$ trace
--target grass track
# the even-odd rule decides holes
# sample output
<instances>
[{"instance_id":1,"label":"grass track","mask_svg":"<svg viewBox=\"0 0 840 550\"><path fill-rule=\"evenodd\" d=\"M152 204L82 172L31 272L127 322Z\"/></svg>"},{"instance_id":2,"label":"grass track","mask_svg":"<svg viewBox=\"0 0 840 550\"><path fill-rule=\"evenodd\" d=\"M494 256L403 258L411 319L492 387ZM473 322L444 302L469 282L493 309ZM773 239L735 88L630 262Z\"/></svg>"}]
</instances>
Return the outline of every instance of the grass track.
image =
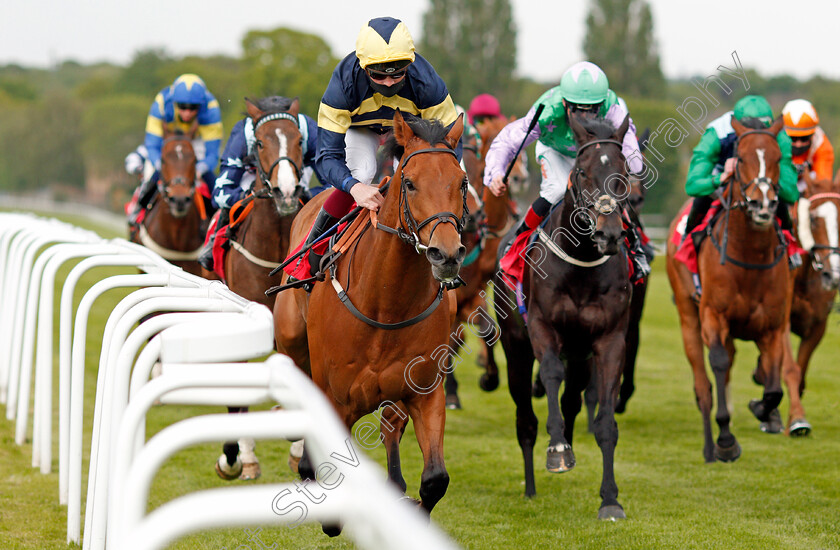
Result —
<instances>
[{"instance_id":1,"label":"grass track","mask_svg":"<svg viewBox=\"0 0 840 550\"><path fill-rule=\"evenodd\" d=\"M498 391L486 395L477 388L478 371L469 360L459 370L464 410L448 413L445 453L452 484L432 515L433 520L465 548L477 549L562 547L567 548L666 548L825 549L840 548L840 375L836 364L840 349L838 316L833 314L828 333L814 357L803 402L814 430L807 440L762 434L746 405L761 393L749 378L757 356L753 344L739 342L731 387L734 405L733 430L744 451L735 464L703 464L701 424L694 400L690 370L682 352L677 318L660 258L655 265L643 325L635 393L625 414L618 417L620 435L616 456L616 478L628 520L614 523L597 521L602 458L593 437L586 433L585 415L577 417L575 447L577 467L565 475L548 474L543 467L547 437L544 431L545 400L535 401L541 431L536 449L537 498L525 500L520 450L515 442L514 409L504 379ZM57 504L57 472L45 477L30 467L31 445L15 446L13 423L0 419L0 549L64 549L65 509ZM222 446L213 444L193 447L176 455L160 472L153 485L150 509L189 491L223 485L211 468ZM98 340L109 312L125 292L111 291L97 302L88 332L84 467L86 481ZM355 548L347 538L328 539L315 524L295 528L262 529L258 535L267 548ZM262 548L244 529L227 529L201 533L178 542L174 547L183 549ZM295 479L286 466L288 443L259 442L257 450L264 472L259 484ZM417 496L422 461L410 427L401 447L409 495ZM187 416L221 411L217 408L157 407L149 416L148 434ZM384 453L379 449L370 455L384 466ZM79 288L86 290L94 280L89 277ZM787 399L781 411L786 419Z\"/></svg>"}]
</instances>

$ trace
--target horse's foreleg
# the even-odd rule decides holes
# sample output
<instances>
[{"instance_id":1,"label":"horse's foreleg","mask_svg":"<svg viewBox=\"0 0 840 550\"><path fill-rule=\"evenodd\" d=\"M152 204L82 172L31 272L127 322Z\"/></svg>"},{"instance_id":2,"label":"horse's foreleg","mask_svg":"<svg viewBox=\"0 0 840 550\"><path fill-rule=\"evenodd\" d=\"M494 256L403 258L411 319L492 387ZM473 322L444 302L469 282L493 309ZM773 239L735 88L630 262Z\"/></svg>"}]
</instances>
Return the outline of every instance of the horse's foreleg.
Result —
<instances>
[{"instance_id":1,"label":"horse's foreleg","mask_svg":"<svg viewBox=\"0 0 840 550\"><path fill-rule=\"evenodd\" d=\"M548 416L546 422L546 428L550 438L547 454L546 468L551 472L560 473L571 470L575 465L575 460L572 448L565 438L565 423L559 405L559 393L560 387L565 378L565 366L553 350L545 350L539 368L540 377L546 392L548 408Z\"/></svg>"},{"instance_id":2,"label":"horse's foreleg","mask_svg":"<svg viewBox=\"0 0 840 550\"><path fill-rule=\"evenodd\" d=\"M625 352L625 331L621 330L610 337L602 338L593 345L592 371L597 372L598 402L598 412L594 424L594 434L602 454L603 468L600 495L602 500L598 515L599 519L622 519L626 517L623 509L617 499L618 493L614 470L615 449L618 441L618 429L615 417L615 406L618 395L622 368ZM580 375L570 373L570 381ZM578 388L586 381L582 378L578 383ZM576 393L580 396L580 388ZM568 388L567 393L574 389ZM574 421L567 417L568 422Z\"/></svg>"},{"instance_id":3,"label":"horse's foreleg","mask_svg":"<svg viewBox=\"0 0 840 550\"><path fill-rule=\"evenodd\" d=\"M790 338L789 326L783 337L784 352L782 370L782 375L788 390L790 404L788 426L788 434L794 436L804 436L809 434L812 426L806 421L804 408L801 402L801 392L804 385L805 368L796 363L793 359Z\"/></svg>"},{"instance_id":4,"label":"horse's foreleg","mask_svg":"<svg viewBox=\"0 0 840 550\"><path fill-rule=\"evenodd\" d=\"M409 401L405 402L414 425L415 432L424 460L424 465L419 492L422 507L430 513L439 500L444 496L449 484L449 475L445 467L443 452L443 446L445 419L445 398L443 388L438 387L430 393L425 395L419 394Z\"/></svg>"},{"instance_id":5,"label":"horse's foreleg","mask_svg":"<svg viewBox=\"0 0 840 550\"><path fill-rule=\"evenodd\" d=\"M808 334L803 334L798 350L796 362L800 369L801 373L801 379L798 393L801 397L804 392L806 384L806 374L812 356L816 348L822 339L826 330L827 320L818 323Z\"/></svg>"},{"instance_id":6,"label":"horse's foreleg","mask_svg":"<svg viewBox=\"0 0 840 550\"><path fill-rule=\"evenodd\" d=\"M383 437L383 441L386 452L389 479L398 486L403 493L405 493L407 486L401 470L401 463L399 447L400 443L408 422L409 416L405 410L405 406L401 402L392 407L388 406L381 409L382 411L380 419L380 431Z\"/></svg>"},{"instance_id":7,"label":"horse's foreleg","mask_svg":"<svg viewBox=\"0 0 840 550\"><path fill-rule=\"evenodd\" d=\"M562 415L565 421L564 437L569 444L573 445L573 437L575 420L582 407L582 391L592 388L597 404L598 390L591 383L589 366L587 361L575 361L567 360L565 388L560 402ZM594 419L593 426L594 431Z\"/></svg>"},{"instance_id":8,"label":"horse's foreleg","mask_svg":"<svg viewBox=\"0 0 840 550\"><path fill-rule=\"evenodd\" d=\"M714 448L714 459L725 462L731 462L737 459L741 453L741 449L736 439L730 430L731 417L728 405L727 387L732 360L730 352L733 348L729 339L728 327L725 319L721 319L707 308L704 313L702 328L704 340L709 348L709 361L715 380L718 404L715 419L720 429L718 438Z\"/></svg>"},{"instance_id":9,"label":"horse's foreleg","mask_svg":"<svg viewBox=\"0 0 840 550\"><path fill-rule=\"evenodd\" d=\"M635 389L634 380L635 367L640 337L640 324L647 282L634 287L631 303L631 313L627 331L624 365L618 401L616 405L616 414L625 412L627 404Z\"/></svg>"},{"instance_id":10,"label":"horse's foreleg","mask_svg":"<svg viewBox=\"0 0 840 550\"><path fill-rule=\"evenodd\" d=\"M680 312L681 329L684 351L692 369L694 390L696 402L702 418L704 439L703 453L705 461L709 463L714 462L714 448L711 425L711 412L713 403L711 383L705 368L704 352L699 321L694 303L687 298L681 304L678 300L678 308Z\"/></svg>"},{"instance_id":11,"label":"horse's foreleg","mask_svg":"<svg viewBox=\"0 0 840 550\"><path fill-rule=\"evenodd\" d=\"M789 340L785 345L785 338L790 338L785 330L776 330L767 333L756 342L760 353L764 387L762 400L752 400L749 405L751 411L762 424L769 423L771 419L771 414L778 406L783 396L781 385L781 377L782 367L786 360L785 356L790 354ZM798 396L798 377L794 391ZM790 361L794 362L791 354Z\"/></svg>"}]
</instances>

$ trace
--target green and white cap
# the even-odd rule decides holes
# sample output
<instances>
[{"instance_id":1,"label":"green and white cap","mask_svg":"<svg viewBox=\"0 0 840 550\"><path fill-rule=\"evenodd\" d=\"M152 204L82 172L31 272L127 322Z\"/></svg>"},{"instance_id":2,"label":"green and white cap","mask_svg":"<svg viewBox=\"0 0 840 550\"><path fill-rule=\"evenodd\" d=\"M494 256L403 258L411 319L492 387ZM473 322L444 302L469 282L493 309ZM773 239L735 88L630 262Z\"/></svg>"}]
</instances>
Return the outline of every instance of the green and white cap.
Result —
<instances>
[{"instance_id":1,"label":"green and white cap","mask_svg":"<svg viewBox=\"0 0 840 550\"><path fill-rule=\"evenodd\" d=\"M587 61L575 64L566 71L561 79L560 90L561 97L568 102L579 104L597 104L606 100L609 89L608 79L603 71L596 65Z\"/></svg>"}]
</instances>

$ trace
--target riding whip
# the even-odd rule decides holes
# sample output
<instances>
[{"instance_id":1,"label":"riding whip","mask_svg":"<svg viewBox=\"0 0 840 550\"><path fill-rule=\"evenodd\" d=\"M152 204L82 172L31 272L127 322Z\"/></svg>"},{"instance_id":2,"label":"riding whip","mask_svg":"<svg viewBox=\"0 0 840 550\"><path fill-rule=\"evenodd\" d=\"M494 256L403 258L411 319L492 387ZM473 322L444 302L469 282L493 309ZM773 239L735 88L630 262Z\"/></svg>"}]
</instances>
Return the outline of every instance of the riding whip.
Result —
<instances>
[{"instance_id":1,"label":"riding whip","mask_svg":"<svg viewBox=\"0 0 840 550\"><path fill-rule=\"evenodd\" d=\"M544 108L544 104L539 104L536 108L535 113L527 129L525 137L517 150L507 169L502 182L506 185L510 174L517 159L527 140L528 136L535 126Z\"/></svg>"}]
</instances>

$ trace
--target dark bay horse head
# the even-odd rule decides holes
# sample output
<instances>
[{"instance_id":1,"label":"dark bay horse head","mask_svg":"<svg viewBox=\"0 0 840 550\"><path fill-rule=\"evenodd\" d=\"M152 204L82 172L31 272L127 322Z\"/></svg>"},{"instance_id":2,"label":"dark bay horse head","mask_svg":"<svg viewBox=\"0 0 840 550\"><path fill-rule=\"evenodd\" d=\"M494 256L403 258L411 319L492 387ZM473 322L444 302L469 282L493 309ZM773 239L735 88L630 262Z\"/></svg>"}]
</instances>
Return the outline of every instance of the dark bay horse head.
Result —
<instances>
[{"instance_id":1,"label":"dark bay horse head","mask_svg":"<svg viewBox=\"0 0 840 550\"><path fill-rule=\"evenodd\" d=\"M186 216L194 200L196 172L196 156L189 136L179 133L165 135L161 151L161 167L159 184L162 198L168 206L172 216L176 218L182 218Z\"/></svg>"},{"instance_id":2,"label":"dark bay horse head","mask_svg":"<svg viewBox=\"0 0 840 550\"><path fill-rule=\"evenodd\" d=\"M517 119L515 116L509 119L503 115L499 117L489 117L484 119L476 125L482 141L481 145L480 164L482 171L484 167L484 160L492 142L505 126ZM518 156L510 173L508 180L508 188L511 194L519 193L527 188L529 180L527 153L523 150Z\"/></svg>"},{"instance_id":3,"label":"dark bay horse head","mask_svg":"<svg viewBox=\"0 0 840 550\"><path fill-rule=\"evenodd\" d=\"M622 146L623 139L629 127L629 116L625 118L619 128L615 129L609 121L602 119L586 119L573 115L568 118L574 134L578 152L571 176L570 189L574 207L573 224L588 234L601 255L615 255L625 235L621 215L621 204L630 192Z\"/></svg>"},{"instance_id":4,"label":"dark bay horse head","mask_svg":"<svg viewBox=\"0 0 840 550\"><path fill-rule=\"evenodd\" d=\"M757 228L767 228L771 226L776 214L778 202L781 150L775 137L783 127L783 120L780 116L770 128L765 128L760 121L748 119L742 122L733 118L731 122L737 136L735 156L737 160L734 177L728 189L731 208L744 208L752 224Z\"/></svg>"},{"instance_id":5,"label":"dark bay horse head","mask_svg":"<svg viewBox=\"0 0 840 550\"><path fill-rule=\"evenodd\" d=\"M300 208L302 198L309 192L301 184L303 165L302 136L299 126L299 100L277 96L271 96L256 100L246 99L248 116L253 120L255 139L254 163L257 168L258 176L254 186L255 196L272 198L279 216L294 214Z\"/></svg>"},{"instance_id":6,"label":"dark bay horse head","mask_svg":"<svg viewBox=\"0 0 840 550\"><path fill-rule=\"evenodd\" d=\"M397 109L394 118L394 134L387 146L400 161L392 181L398 189L392 187L380 212L380 220L397 225L419 252L424 251L432 267L432 274L438 281L449 282L457 277L467 251L460 240L467 213L467 178L454 153L463 130L463 115L459 116L450 129L437 120L426 120L410 115L404 115Z\"/></svg>"}]
</instances>

